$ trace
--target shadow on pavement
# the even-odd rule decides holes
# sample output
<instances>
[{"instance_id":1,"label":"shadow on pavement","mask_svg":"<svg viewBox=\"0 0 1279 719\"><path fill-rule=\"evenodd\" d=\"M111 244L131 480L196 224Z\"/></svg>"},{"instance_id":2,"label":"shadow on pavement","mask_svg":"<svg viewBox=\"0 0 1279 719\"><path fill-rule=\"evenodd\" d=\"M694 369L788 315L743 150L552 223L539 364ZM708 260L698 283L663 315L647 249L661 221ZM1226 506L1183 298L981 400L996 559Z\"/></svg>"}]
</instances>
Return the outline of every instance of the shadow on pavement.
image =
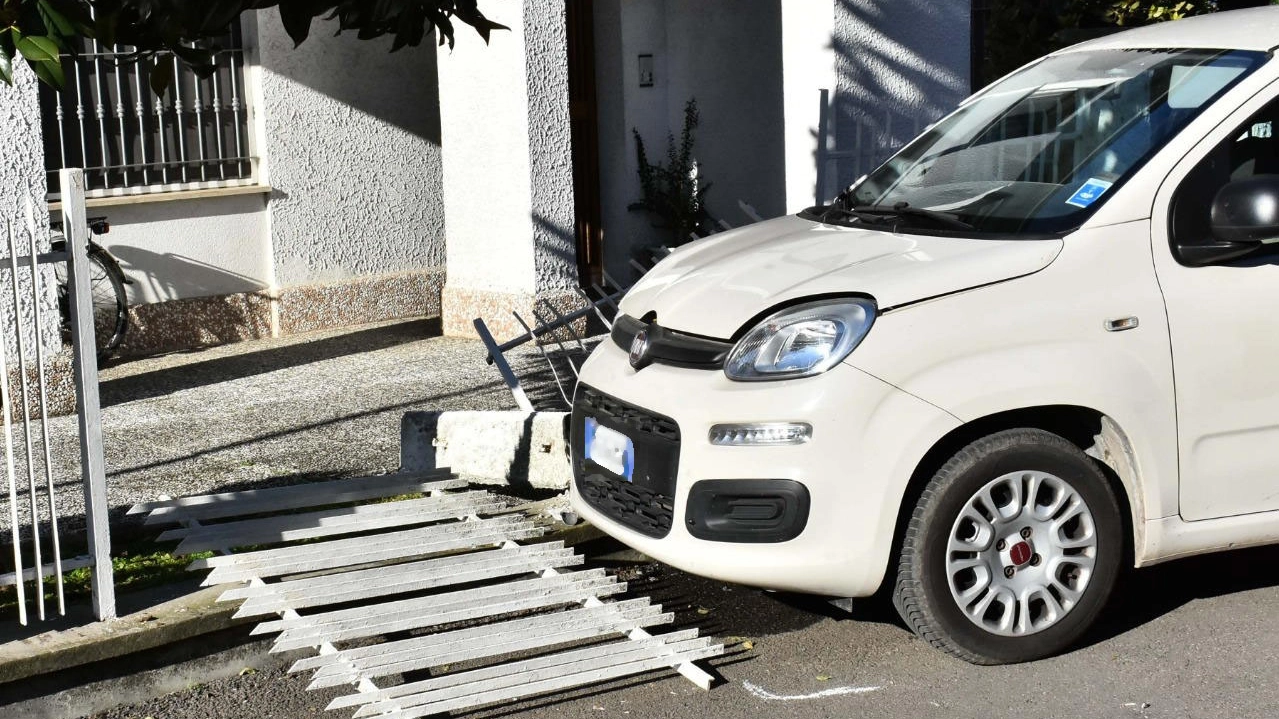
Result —
<instances>
[{"instance_id":1,"label":"shadow on pavement","mask_svg":"<svg viewBox=\"0 0 1279 719\"><path fill-rule=\"evenodd\" d=\"M107 407L127 402L157 397L188 389L210 385L345 356L375 351L441 335L441 321L437 318L405 322L348 332L325 338L220 357L103 381L99 385L102 406Z\"/></svg>"}]
</instances>

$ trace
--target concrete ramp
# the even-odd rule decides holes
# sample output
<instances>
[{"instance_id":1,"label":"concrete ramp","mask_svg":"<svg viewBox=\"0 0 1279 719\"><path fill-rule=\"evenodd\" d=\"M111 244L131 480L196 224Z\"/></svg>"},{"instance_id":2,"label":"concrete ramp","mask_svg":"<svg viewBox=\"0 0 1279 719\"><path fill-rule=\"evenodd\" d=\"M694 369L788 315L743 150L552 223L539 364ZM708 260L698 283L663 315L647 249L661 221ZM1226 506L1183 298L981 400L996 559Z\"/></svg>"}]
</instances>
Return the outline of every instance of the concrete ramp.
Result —
<instances>
[{"instance_id":1,"label":"concrete ramp","mask_svg":"<svg viewBox=\"0 0 1279 719\"><path fill-rule=\"evenodd\" d=\"M712 677L693 663L722 654L724 647L689 630L653 634L648 630L672 623L673 616L646 598L617 599L627 587L601 569L584 568L585 559L561 542L543 541L548 520L527 516L491 492L470 490L447 470L433 470L151 502L134 506L129 513L147 513L148 524L177 524L160 538L180 541L178 553L215 550L219 556L195 561L189 568L209 572L203 584L233 584L218 600L241 602L237 616L263 616L252 634L276 634L273 652L313 648L317 655L297 661L289 671L313 673L310 688L350 686L353 692L334 701L328 708L354 710L353 717L427 717L497 704L660 670L674 670L708 690ZM394 676L399 683L378 686Z\"/></svg>"}]
</instances>

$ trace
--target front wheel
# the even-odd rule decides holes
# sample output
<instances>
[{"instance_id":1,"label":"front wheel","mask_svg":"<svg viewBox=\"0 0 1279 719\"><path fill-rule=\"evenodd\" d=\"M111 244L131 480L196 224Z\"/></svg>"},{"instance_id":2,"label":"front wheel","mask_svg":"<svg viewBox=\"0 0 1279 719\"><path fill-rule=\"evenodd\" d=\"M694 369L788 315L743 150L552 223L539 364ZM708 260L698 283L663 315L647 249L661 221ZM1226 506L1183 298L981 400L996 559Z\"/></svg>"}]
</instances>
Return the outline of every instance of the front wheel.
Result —
<instances>
[{"instance_id":1,"label":"front wheel","mask_svg":"<svg viewBox=\"0 0 1279 719\"><path fill-rule=\"evenodd\" d=\"M1076 642L1099 615L1117 579L1124 543L1120 510L1112 487L1097 466L1080 449L1060 436L1036 429L1017 429L990 435L963 448L940 469L922 492L903 537L893 600L908 627L936 647L978 665L1029 661L1058 653Z\"/></svg>"}]
</instances>

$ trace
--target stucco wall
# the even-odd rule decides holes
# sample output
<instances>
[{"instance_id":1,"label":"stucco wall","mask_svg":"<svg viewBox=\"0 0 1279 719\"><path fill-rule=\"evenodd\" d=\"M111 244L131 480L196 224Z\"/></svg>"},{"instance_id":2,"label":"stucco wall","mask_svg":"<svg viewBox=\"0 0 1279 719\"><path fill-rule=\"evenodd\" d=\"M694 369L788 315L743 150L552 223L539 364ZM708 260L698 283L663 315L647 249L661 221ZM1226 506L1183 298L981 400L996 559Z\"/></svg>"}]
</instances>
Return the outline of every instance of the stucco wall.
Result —
<instances>
[{"instance_id":1,"label":"stucco wall","mask_svg":"<svg viewBox=\"0 0 1279 719\"><path fill-rule=\"evenodd\" d=\"M273 9L257 13L261 125L264 131L258 146L266 168L265 180L274 188L270 200L270 231L277 283L283 286L335 281L357 276L441 267L444 261L444 219L441 182L440 135L435 49L429 37L421 46L388 53L391 40L359 41L351 32L333 38L334 23L316 23L309 41L295 49Z\"/></svg>"},{"instance_id":2,"label":"stucco wall","mask_svg":"<svg viewBox=\"0 0 1279 719\"><path fill-rule=\"evenodd\" d=\"M526 78L528 110L531 203L536 289L540 293L569 290L577 285L577 275L572 159L568 97L566 14L565 0L526 0L524 4L524 36L526 47Z\"/></svg>"},{"instance_id":3,"label":"stucco wall","mask_svg":"<svg viewBox=\"0 0 1279 719\"><path fill-rule=\"evenodd\" d=\"M925 125L938 119L969 94L971 3L954 0L835 0L835 22L834 45L837 57L838 85L835 99L836 135L838 150L854 150L860 141L863 153L860 162L840 161L837 185L842 188L873 167L914 136Z\"/></svg>"},{"instance_id":4,"label":"stucco wall","mask_svg":"<svg viewBox=\"0 0 1279 719\"><path fill-rule=\"evenodd\" d=\"M133 284L127 288L131 305L180 299L256 291L270 286L271 260L266 234L265 195L240 195L229 197L120 206L91 210L91 214L105 214L111 222L111 232L98 238L118 260Z\"/></svg>"},{"instance_id":5,"label":"stucco wall","mask_svg":"<svg viewBox=\"0 0 1279 719\"><path fill-rule=\"evenodd\" d=\"M38 249L47 250L48 218L44 201L44 160L36 78L23 61L15 57L13 65L15 82L12 87L0 82L0 148L4 148L0 155L0 321L0 331L3 335L10 362L16 349L16 335L10 330L14 307L9 269L6 220L13 225L20 257L29 254L25 198L31 197ZM45 313L41 329L44 347L49 353L61 347L59 321L53 299L50 271L43 274ZM29 280L25 279L18 285L23 298L19 320L28 357L34 357L35 328L34 313L27 299L31 292ZM20 274L25 278L30 276L24 271Z\"/></svg>"},{"instance_id":6,"label":"stucco wall","mask_svg":"<svg viewBox=\"0 0 1279 719\"><path fill-rule=\"evenodd\" d=\"M620 51L608 50L596 67L597 94L599 98L602 223L605 234L605 266L616 277L629 276L628 259L642 246L668 242L668 233L652 227L653 219L645 213L626 210L640 195L632 127L639 130L650 160L664 160L668 134L680 135L685 103L695 97L700 115L694 153L711 188L705 197L710 214L738 226L748 221L738 208L739 199L753 205L765 218L782 214L787 210L782 72L781 3L777 0L607 0L595 3L597 61L601 47L620 38ZM655 75L653 87L638 87L638 55L653 54Z\"/></svg>"},{"instance_id":7,"label":"stucco wall","mask_svg":"<svg viewBox=\"0 0 1279 719\"><path fill-rule=\"evenodd\" d=\"M467 27L458 28L456 47L441 47L439 79L444 160L443 176L447 232L448 283L451 289L532 295L566 289L576 283L573 231L573 203L563 0L526 0L521 4L497 4L485 8L486 15L512 29L494 32L488 47Z\"/></svg>"}]
</instances>

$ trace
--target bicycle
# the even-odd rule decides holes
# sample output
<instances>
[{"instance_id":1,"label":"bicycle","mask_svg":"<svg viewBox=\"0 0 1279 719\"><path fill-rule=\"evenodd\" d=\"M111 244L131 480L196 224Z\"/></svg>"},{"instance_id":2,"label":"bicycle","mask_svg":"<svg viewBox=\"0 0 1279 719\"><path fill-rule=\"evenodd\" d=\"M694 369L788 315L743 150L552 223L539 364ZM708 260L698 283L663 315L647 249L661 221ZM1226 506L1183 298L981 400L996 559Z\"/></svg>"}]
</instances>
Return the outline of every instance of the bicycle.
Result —
<instances>
[{"instance_id":1,"label":"bicycle","mask_svg":"<svg viewBox=\"0 0 1279 719\"><path fill-rule=\"evenodd\" d=\"M128 306L125 285L133 283L124 274L117 260L102 246L92 240L95 236L108 233L111 227L105 217L88 218L89 239L87 251L90 269L89 281L94 315L96 353L99 362L109 358L121 344L128 329ZM68 289L67 266L63 263L55 263L55 271L58 305L62 321L62 330L65 340L70 338L70 303ZM52 250L59 253L66 250L65 236L56 233L52 239Z\"/></svg>"}]
</instances>

